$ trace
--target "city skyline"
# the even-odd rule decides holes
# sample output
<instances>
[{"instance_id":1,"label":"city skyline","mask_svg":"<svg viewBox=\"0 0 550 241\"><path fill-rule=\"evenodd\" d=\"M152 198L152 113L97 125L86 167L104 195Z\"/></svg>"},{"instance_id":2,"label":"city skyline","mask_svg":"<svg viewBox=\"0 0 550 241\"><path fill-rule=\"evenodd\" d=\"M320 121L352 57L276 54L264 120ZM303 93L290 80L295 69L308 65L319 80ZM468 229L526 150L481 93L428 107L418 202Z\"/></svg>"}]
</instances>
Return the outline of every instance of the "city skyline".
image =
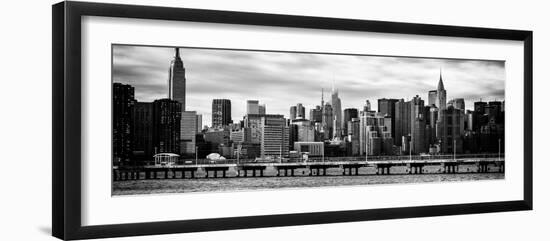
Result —
<instances>
[{"instance_id":1,"label":"city skyline","mask_svg":"<svg viewBox=\"0 0 550 241\"><path fill-rule=\"evenodd\" d=\"M485 101L494 100L504 100L504 84L505 78L504 61L432 59L399 57L361 56L269 52L180 48L180 55L186 70L187 94L186 109L194 110L203 115L203 125L211 125L212 99L222 98L231 100L233 121L239 121L246 114L247 100L257 100L266 105L267 114L281 114L289 119L289 107L301 103L306 109L306 119L310 110L321 103L321 88L325 89L325 102L329 101L333 84L338 91L342 109L351 108L361 109L367 99L371 102L373 110L377 110L376 103L378 99L387 98L403 99L407 101L418 95L424 100L428 101L428 91L436 89L441 70L447 92L447 100L464 97L466 109L473 109L473 103L481 98ZM133 85L135 89L135 98L139 101L150 102L156 99L167 98L169 72L167 67L174 56L174 47L152 47L113 45L113 81Z\"/></svg>"}]
</instances>

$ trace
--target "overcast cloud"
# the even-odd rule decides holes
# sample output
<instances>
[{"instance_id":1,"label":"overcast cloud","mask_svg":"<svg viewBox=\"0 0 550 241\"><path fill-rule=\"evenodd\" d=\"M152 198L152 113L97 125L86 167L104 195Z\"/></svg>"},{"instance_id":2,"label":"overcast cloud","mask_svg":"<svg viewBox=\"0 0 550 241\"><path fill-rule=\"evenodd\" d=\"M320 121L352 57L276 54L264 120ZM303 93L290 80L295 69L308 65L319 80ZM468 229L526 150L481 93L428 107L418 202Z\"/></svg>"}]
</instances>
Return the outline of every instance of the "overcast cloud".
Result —
<instances>
[{"instance_id":1,"label":"overcast cloud","mask_svg":"<svg viewBox=\"0 0 550 241\"><path fill-rule=\"evenodd\" d=\"M333 80L339 93L343 108L362 108L366 99L370 100L373 109L377 109L377 98L395 98L409 100L417 94L427 102L428 91L437 89L440 67L443 73L443 80L447 93L447 100L464 97L467 109L473 109L473 102L479 100L504 100L505 74L503 61L457 60L420 58L365 56L289 53L180 48L180 54L186 69L187 89L186 110L194 110L203 115L203 125L211 125L211 100L217 98L230 99L232 106L232 117L234 121L241 120L246 111L246 100L257 100L266 105L267 113L289 115L289 107L301 102L306 108L306 114L309 118L309 110L320 104L321 98L321 88L325 88L325 101L329 101ZM169 64L174 55L174 49L165 47L151 47L114 45L113 50L113 81L129 84L135 87L135 96L138 101L147 102L167 97L167 85Z\"/></svg>"}]
</instances>

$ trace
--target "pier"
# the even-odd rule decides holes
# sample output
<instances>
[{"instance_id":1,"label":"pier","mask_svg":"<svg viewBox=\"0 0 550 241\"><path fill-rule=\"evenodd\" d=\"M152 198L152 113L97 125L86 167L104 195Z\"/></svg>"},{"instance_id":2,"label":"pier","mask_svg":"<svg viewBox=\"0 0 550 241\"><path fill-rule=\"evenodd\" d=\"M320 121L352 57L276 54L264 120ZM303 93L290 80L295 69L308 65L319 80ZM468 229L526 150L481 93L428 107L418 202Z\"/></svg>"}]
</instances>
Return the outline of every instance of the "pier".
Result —
<instances>
[{"instance_id":1,"label":"pier","mask_svg":"<svg viewBox=\"0 0 550 241\"><path fill-rule=\"evenodd\" d=\"M198 163L181 165L159 166L152 165L145 166L113 167L112 176L114 181L135 180L172 179L221 178L250 177L294 177L301 170L301 176L333 176L337 175L348 176L371 175L392 175L445 174L472 173L483 173L494 172L505 173L505 162L503 158L497 157L484 157L479 158L439 159L435 158L411 160L380 160L366 161L339 159L328 159L321 162L315 160L308 162L276 162L254 163L247 162L241 163L227 161L223 163ZM429 167L436 168L438 172L426 172ZM391 169L400 168L406 170L399 172ZM266 173L267 169L272 171L271 176ZM334 170L331 175L327 170ZM462 169L461 167L467 167L467 171ZM364 173L360 174L361 169Z\"/></svg>"}]
</instances>

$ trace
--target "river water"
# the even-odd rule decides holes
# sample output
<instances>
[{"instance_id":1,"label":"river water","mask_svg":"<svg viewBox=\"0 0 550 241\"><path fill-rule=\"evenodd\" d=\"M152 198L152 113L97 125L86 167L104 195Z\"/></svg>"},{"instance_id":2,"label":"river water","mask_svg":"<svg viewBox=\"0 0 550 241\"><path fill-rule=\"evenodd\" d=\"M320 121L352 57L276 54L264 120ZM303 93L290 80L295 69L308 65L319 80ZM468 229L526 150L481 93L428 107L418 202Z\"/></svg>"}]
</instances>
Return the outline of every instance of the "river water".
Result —
<instances>
[{"instance_id":1,"label":"river water","mask_svg":"<svg viewBox=\"0 0 550 241\"><path fill-rule=\"evenodd\" d=\"M327 170L327 176L309 176L305 170L297 170L295 177L277 177L273 170L266 170L267 177L235 177L235 173L228 172L229 178L204 178L204 173L197 173L199 178L193 179L174 179L140 180L118 181L113 182L112 195L127 195L165 193L213 192L249 191L253 190L289 188L303 188L337 186L367 185L386 184L438 182L448 182L504 179L504 173L495 172L485 173L477 173L474 167L462 166L458 174L445 174L437 167L429 167L425 169L425 174L406 174L407 170L398 168L392 169L392 175L376 175L376 170L368 168L361 168L358 176L346 176L342 175L342 170Z\"/></svg>"}]
</instances>

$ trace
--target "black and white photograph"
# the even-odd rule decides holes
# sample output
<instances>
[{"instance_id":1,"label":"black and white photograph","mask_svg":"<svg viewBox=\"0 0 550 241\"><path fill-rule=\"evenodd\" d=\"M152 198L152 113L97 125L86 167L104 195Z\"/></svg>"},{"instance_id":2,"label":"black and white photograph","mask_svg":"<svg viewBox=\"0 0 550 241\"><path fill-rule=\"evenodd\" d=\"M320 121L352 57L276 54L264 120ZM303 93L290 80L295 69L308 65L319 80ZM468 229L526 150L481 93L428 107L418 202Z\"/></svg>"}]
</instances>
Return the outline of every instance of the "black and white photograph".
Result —
<instances>
[{"instance_id":1,"label":"black and white photograph","mask_svg":"<svg viewBox=\"0 0 550 241\"><path fill-rule=\"evenodd\" d=\"M505 62L497 60L450 59L409 56L390 56L224 49L112 44L112 195L127 195L161 193L216 192L336 186L496 180L505 179Z\"/></svg>"}]
</instances>

